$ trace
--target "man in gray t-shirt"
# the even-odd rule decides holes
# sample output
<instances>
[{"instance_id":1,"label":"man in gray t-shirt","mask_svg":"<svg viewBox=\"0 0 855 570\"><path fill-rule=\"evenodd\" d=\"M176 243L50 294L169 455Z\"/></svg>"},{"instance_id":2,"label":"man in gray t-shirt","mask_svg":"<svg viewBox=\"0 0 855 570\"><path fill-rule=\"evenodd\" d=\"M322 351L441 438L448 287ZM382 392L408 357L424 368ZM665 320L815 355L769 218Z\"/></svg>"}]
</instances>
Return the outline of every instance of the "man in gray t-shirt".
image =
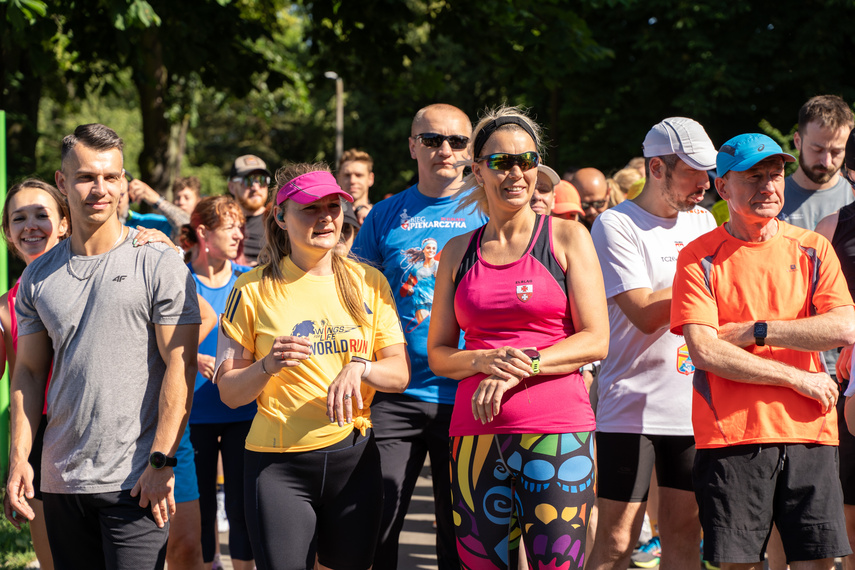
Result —
<instances>
[{"instance_id":1,"label":"man in gray t-shirt","mask_svg":"<svg viewBox=\"0 0 855 570\"><path fill-rule=\"evenodd\" d=\"M847 103L837 95L819 95L808 100L799 111L798 130L794 135L794 144L799 153L797 170L785 180L784 203L778 218L796 226L813 231L821 219L853 201L852 188L838 175L844 159L846 141L853 126L853 114Z\"/></svg>"},{"instance_id":2,"label":"man in gray t-shirt","mask_svg":"<svg viewBox=\"0 0 855 570\"><path fill-rule=\"evenodd\" d=\"M33 475L27 459L44 402L46 382L53 357L53 369L47 397L47 418L42 465L42 488L49 543L58 567L73 567L81 552L87 553L87 567L100 567L92 561L106 559L105 568L163 568L169 515L175 513L173 460L190 410L196 371L195 359L200 319L194 282L179 255L161 243L135 247L136 230L122 226L115 212L124 184L122 141L114 131L102 125L83 125L63 140L62 167L56 174L57 187L68 198L73 235L34 261L23 274L16 303L18 322L18 357L12 381L12 449L7 489L13 511L31 520L34 515L25 498L30 495Z\"/></svg>"}]
</instances>

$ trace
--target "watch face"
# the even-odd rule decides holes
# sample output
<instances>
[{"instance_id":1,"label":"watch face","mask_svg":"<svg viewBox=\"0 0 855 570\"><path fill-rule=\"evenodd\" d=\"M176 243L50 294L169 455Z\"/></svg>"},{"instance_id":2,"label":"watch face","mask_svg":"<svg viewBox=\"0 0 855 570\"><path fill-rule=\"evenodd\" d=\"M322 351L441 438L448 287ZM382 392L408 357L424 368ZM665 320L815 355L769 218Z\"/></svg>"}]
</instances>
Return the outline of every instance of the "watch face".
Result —
<instances>
[{"instance_id":1,"label":"watch face","mask_svg":"<svg viewBox=\"0 0 855 570\"><path fill-rule=\"evenodd\" d=\"M759 323L755 323L754 332L754 336L757 337L765 338L767 334L767 323L761 323L757 322Z\"/></svg>"},{"instance_id":2,"label":"watch face","mask_svg":"<svg viewBox=\"0 0 855 570\"><path fill-rule=\"evenodd\" d=\"M150 456L150 462L151 466L155 469L161 469L166 466L166 455L161 452L153 452Z\"/></svg>"},{"instance_id":3,"label":"watch face","mask_svg":"<svg viewBox=\"0 0 855 570\"><path fill-rule=\"evenodd\" d=\"M538 351L534 349L526 349L522 351L524 352L523 353L530 358L534 359L536 358L540 358L540 356L539 351Z\"/></svg>"}]
</instances>

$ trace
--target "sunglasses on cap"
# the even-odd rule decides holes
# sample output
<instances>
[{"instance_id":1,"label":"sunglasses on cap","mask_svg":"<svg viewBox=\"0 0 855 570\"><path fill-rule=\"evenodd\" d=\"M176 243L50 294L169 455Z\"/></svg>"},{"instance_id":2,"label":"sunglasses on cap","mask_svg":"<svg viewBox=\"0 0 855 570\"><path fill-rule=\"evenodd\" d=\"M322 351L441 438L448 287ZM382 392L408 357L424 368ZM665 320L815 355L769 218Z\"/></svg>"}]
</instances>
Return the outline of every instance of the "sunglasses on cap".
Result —
<instances>
[{"instance_id":1,"label":"sunglasses on cap","mask_svg":"<svg viewBox=\"0 0 855 570\"><path fill-rule=\"evenodd\" d=\"M436 133L422 133L415 136L426 148L440 148L445 141L447 141L452 150L462 150L466 148L469 141L468 137L460 135L443 135Z\"/></svg>"},{"instance_id":2,"label":"sunglasses on cap","mask_svg":"<svg viewBox=\"0 0 855 570\"><path fill-rule=\"evenodd\" d=\"M251 174L241 177L233 177L232 180L234 182L242 182L245 186L249 187L256 183L257 183L261 186L269 186L271 181L271 177L263 174Z\"/></svg>"},{"instance_id":3,"label":"sunglasses on cap","mask_svg":"<svg viewBox=\"0 0 855 570\"><path fill-rule=\"evenodd\" d=\"M486 165L490 170L505 171L509 171L515 166L519 166L522 171L526 171L538 166L540 159L538 153L534 151L530 151L519 154L499 153L488 155L475 159L476 162L486 161Z\"/></svg>"}]
</instances>

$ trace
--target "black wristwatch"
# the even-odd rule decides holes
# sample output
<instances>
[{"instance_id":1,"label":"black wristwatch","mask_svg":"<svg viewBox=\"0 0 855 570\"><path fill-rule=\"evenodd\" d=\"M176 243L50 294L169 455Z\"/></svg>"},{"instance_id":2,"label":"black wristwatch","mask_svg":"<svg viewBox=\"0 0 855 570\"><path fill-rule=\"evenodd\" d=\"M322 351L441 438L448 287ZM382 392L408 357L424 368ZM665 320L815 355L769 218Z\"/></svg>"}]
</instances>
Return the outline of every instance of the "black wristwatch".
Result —
<instances>
[{"instance_id":1,"label":"black wristwatch","mask_svg":"<svg viewBox=\"0 0 855 570\"><path fill-rule=\"evenodd\" d=\"M178 463L177 457L170 457L161 452L157 451L150 454L149 461L151 467L158 470L168 466L169 467L176 467Z\"/></svg>"},{"instance_id":2,"label":"black wristwatch","mask_svg":"<svg viewBox=\"0 0 855 570\"><path fill-rule=\"evenodd\" d=\"M754 332L755 344L758 346L764 346L768 328L766 321L757 321L754 325Z\"/></svg>"},{"instance_id":3,"label":"black wristwatch","mask_svg":"<svg viewBox=\"0 0 855 570\"><path fill-rule=\"evenodd\" d=\"M532 364L531 365L533 373L536 375L540 373L540 354L538 350L534 349L526 349L522 352L532 360Z\"/></svg>"}]
</instances>

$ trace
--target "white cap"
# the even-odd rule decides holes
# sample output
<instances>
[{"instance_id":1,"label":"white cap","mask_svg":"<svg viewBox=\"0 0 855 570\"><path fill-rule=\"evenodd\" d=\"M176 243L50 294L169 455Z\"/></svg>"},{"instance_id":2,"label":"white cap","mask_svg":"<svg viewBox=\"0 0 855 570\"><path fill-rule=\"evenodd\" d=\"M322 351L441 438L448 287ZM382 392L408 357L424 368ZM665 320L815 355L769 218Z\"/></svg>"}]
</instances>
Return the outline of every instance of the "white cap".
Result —
<instances>
[{"instance_id":1,"label":"white cap","mask_svg":"<svg viewBox=\"0 0 855 570\"><path fill-rule=\"evenodd\" d=\"M552 182L553 186L558 184L561 179L555 170L548 166L542 163L537 165L538 173L544 173L551 182Z\"/></svg>"},{"instance_id":2,"label":"white cap","mask_svg":"<svg viewBox=\"0 0 855 570\"><path fill-rule=\"evenodd\" d=\"M643 144L643 156L647 158L675 154L688 165L699 170L710 170L716 167L717 151L704 129L699 123L691 119L682 117L673 117L664 120L657 124L648 132Z\"/></svg>"}]
</instances>

